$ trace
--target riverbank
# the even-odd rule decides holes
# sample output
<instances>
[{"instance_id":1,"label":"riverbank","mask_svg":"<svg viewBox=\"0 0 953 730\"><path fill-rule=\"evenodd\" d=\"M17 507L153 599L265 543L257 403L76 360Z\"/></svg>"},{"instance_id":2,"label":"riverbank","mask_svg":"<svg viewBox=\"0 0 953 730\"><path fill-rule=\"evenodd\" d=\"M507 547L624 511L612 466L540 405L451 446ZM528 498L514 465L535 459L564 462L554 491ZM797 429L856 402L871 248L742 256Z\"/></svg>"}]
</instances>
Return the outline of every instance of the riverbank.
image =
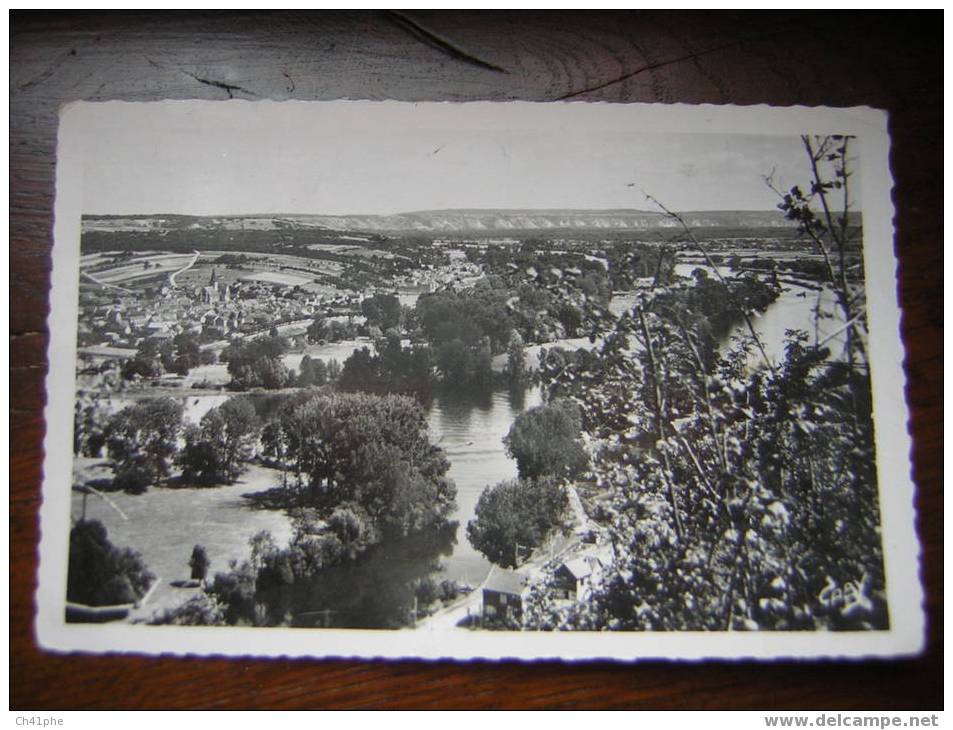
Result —
<instances>
[{"instance_id":1,"label":"riverbank","mask_svg":"<svg viewBox=\"0 0 953 730\"><path fill-rule=\"evenodd\" d=\"M583 541L582 535L594 525L585 512L575 487L569 486L569 508L573 516L572 524L560 532L552 534L543 545L534 550L529 559L515 569L533 582L541 578L544 566L554 560L559 559L566 561L573 559L580 553L591 549L592 545ZM433 632L451 630L472 630L471 619L480 617L482 610L482 593L488 576L484 576L483 580L471 592L425 618L418 621L415 630Z\"/></svg>"}]
</instances>

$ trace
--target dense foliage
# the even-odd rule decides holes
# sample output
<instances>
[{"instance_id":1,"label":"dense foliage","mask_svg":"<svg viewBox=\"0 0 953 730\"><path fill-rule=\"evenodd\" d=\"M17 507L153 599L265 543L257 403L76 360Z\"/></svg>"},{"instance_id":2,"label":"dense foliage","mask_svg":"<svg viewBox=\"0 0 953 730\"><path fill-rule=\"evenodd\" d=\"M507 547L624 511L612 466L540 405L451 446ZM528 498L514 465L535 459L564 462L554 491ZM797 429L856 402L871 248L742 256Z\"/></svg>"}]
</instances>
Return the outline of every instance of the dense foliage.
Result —
<instances>
[{"instance_id":1,"label":"dense foliage","mask_svg":"<svg viewBox=\"0 0 953 730\"><path fill-rule=\"evenodd\" d=\"M340 388L348 390L363 390L373 392L427 392L433 381L433 366L430 348L425 346L402 347L400 335L391 330L387 336L378 339L374 354L366 347L354 351L344 362L339 380Z\"/></svg>"},{"instance_id":2,"label":"dense foliage","mask_svg":"<svg viewBox=\"0 0 953 730\"><path fill-rule=\"evenodd\" d=\"M182 480L187 483L210 484L232 484L244 470L259 437L260 425L254 406L245 398L236 397L211 410L203 416L199 425L186 428L184 436L184 446L175 459L182 469Z\"/></svg>"},{"instance_id":3,"label":"dense foliage","mask_svg":"<svg viewBox=\"0 0 953 730\"><path fill-rule=\"evenodd\" d=\"M653 286L665 286L674 282L676 257L672 247L662 245L650 246L629 242L617 242L607 250L610 277L613 291L625 291L635 288L641 279L651 281Z\"/></svg>"},{"instance_id":4,"label":"dense foliage","mask_svg":"<svg viewBox=\"0 0 953 730\"><path fill-rule=\"evenodd\" d=\"M395 329L401 327L401 307L398 297L392 294L376 294L364 299L361 304L362 312L366 318L367 327L377 327L384 333L389 329Z\"/></svg>"},{"instance_id":5,"label":"dense foliage","mask_svg":"<svg viewBox=\"0 0 953 730\"><path fill-rule=\"evenodd\" d=\"M514 333L507 348L507 355L503 373L510 386L521 387L530 383L532 379L532 372L527 365L526 358L526 350L522 338L518 333Z\"/></svg>"},{"instance_id":6,"label":"dense foliage","mask_svg":"<svg viewBox=\"0 0 953 730\"><path fill-rule=\"evenodd\" d=\"M183 406L180 402L170 396L165 398L147 399L125 407L110 419L105 430L107 449L114 466L116 486L131 492L143 491L150 483L156 485L169 475L170 460L176 452L178 439L182 429Z\"/></svg>"},{"instance_id":7,"label":"dense foliage","mask_svg":"<svg viewBox=\"0 0 953 730\"><path fill-rule=\"evenodd\" d=\"M103 399L94 392L78 392L74 404L73 454L94 457L100 455L106 439L105 429L108 419L105 414Z\"/></svg>"},{"instance_id":8,"label":"dense foliage","mask_svg":"<svg viewBox=\"0 0 953 730\"><path fill-rule=\"evenodd\" d=\"M109 541L106 529L99 521L83 520L75 524L70 533L67 590L67 601L94 606L116 605L135 602L143 597L156 577L147 570L138 553L127 548L118 548Z\"/></svg>"},{"instance_id":9,"label":"dense foliage","mask_svg":"<svg viewBox=\"0 0 953 730\"><path fill-rule=\"evenodd\" d=\"M317 358L311 358L310 355L304 355L300 363L296 384L300 387L322 386L328 382L330 375L328 366L323 359Z\"/></svg>"},{"instance_id":10,"label":"dense foliage","mask_svg":"<svg viewBox=\"0 0 953 730\"><path fill-rule=\"evenodd\" d=\"M445 476L449 464L441 449L431 443L423 410L409 397L358 393L327 393L313 390L299 392L285 399L261 435L265 450L280 467L293 473L280 502L292 512L293 535L287 546L279 547L267 533L258 534L252 541L250 558L215 576L208 589L225 622L275 625L292 621L288 614L303 610L299 604L353 603L355 595L334 593L331 585L344 583L359 594L361 605L375 605L367 584L355 578L379 563L366 557L386 540L388 553L405 550L417 557L393 572L408 581L398 586L391 576L374 578L375 586L391 585L401 605L413 600L415 585L432 570L436 555L450 551L456 526L446 518L455 510L455 485ZM383 625L404 625L408 618L402 608L395 616L374 618Z\"/></svg>"},{"instance_id":11,"label":"dense foliage","mask_svg":"<svg viewBox=\"0 0 953 730\"><path fill-rule=\"evenodd\" d=\"M472 254L489 274L487 284L506 291L509 322L526 343L542 343L565 337L575 337L601 330L610 322L606 310L612 290L607 270L609 265L606 260L578 252L553 251L551 242L529 239L517 250L490 246L484 252Z\"/></svg>"},{"instance_id":12,"label":"dense foliage","mask_svg":"<svg viewBox=\"0 0 953 730\"><path fill-rule=\"evenodd\" d=\"M181 605L170 609L163 610L150 620L150 625L212 626L219 626L226 625L225 616L225 610L217 600L210 593L200 592Z\"/></svg>"},{"instance_id":13,"label":"dense foliage","mask_svg":"<svg viewBox=\"0 0 953 730\"><path fill-rule=\"evenodd\" d=\"M548 534L561 523L568 501L565 489L560 481L548 477L505 481L483 490L476 507L476 517L467 524L467 536L471 544L491 561L503 566L517 566L520 557L524 557L534 548L540 545Z\"/></svg>"},{"instance_id":14,"label":"dense foliage","mask_svg":"<svg viewBox=\"0 0 953 730\"><path fill-rule=\"evenodd\" d=\"M669 382L672 389L668 396L670 401L691 400L685 387L701 373L710 371L716 362L718 338L726 333L726 328L744 321L743 313L753 313L762 310L779 295L777 289L749 276L717 283L699 269L691 281L656 289L644 296L635 311L644 311L669 325L659 335L655 348L669 353L676 372ZM631 311L625 314L599 348L570 351L558 347L545 350L541 357L540 374L549 399L570 398L582 406L582 423L587 432L600 438L623 432L625 440L655 441L652 434L631 432L631 413L653 393L654 381L644 376L637 357L632 354L643 346L636 339L641 334Z\"/></svg>"},{"instance_id":15,"label":"dense foliage","mask_svg":"<svg viewBox=\"0 0 953 730\"><path fill-rule=\"evenodd\" d=\"M435 348L457 341L468 349L479 347L485 339L489 341L490 350L494 355L503 352L509 340L512 329L508 304L508 291L496 282L482 279L474 287L460 291L441 291L422 295L418 298L415 308L415 315L426 339Z\"/></svg>"},{"instance_id":16,"label":"dense foliage","mask_svg":"<svg viewBox=\"0 0 953 730\"><path fill-rule=\"evenodd\" d=\"M233 378L229 387L239 390L253 388L280 389L293 384L293 375L283 363L281 357L287 349L287 343L283 338L276 336L268 336L253 340L235 341L222 351L220 360L227 362L228 373Z\"/></svg>"},{"instance_id":17,"label":"dense foliage","mask_svg":"<svg viewBox=\"0 0 953 730\"><path fill-rule=\"evenodd\" d=\"M544 476L552 476L571 479L579 475L588 465L589 457L580 439L582 425L580 407L568 399L556 399L551 403L538 406L518 415L504 440L507 453L516 460L520 478L533 479Z\"/></svg>"},{"instance_id":18,"label":"dense foliage","mask_svg":"<svg viewBox=\"0 0 953 730\"><path fill-rule=\"evenodd\" d=\"M122 372L124 378L131 379L136 376L149 378L158 376L164 373L184 375L197 366L214 362L215 356L213 352L201 350L198 340L190 333L181 333L170 339L144 338L137 349L136 355L123 363Z\"/></svg>"},{"instance_id":19,"label":"dense foliage","mask_svg":"<svg viewBox=\"0 0 953 730\"><path fill-rule=\"evenodd\" d=\"M266 447L293 470L301 502L317 509L322 518L331 517L335 509L346 504L351 506L372 532L404 534L427 527L446 518L454 508L455 486L444 476L450 465L442 450L430 442L427 423L422 409L410 398L392 395L380 396L358 393L327 394L308 392L288 401L278 417L276 427L269 429Z\"/></svg>"},{"instance_id":20,"label":"dense foliage","mask_svg":"<svg viewBox=\"0 0 953 730\"><path fill-rule=\"evenodd\" d=\"M836 352L802 332L789 332L785 353L779 363L767 358L756 337L740 338L718 356L704 347L708 317L689 318L670 305L671 289L649 293L621 321L597 358L571 358L543 373L551 388L577 399L588 413L584 421L601 452L593 468L606 497L599 517L617 558L588 603L562 607L552 602L543 580L528 600L527 625L538 628L697 630L762 629L864 629L887 627L870 393L860 273L846 270L847 216L815 215L808 208L834 186L821 170L825 164L834 182L847 180L846 140L841 147L829 138L817 144L805 138L815 171L811 197L796 189L783 196L782 206L816 242L830 266L825 284L836 292L844 344ZM755 304L740 295L727 299L747 320ZM714 289L705 277L696 277L688 302ZM628 399L617 387L624 381L638 385Z\"/></svg>"},{"instance_id":21,"label":"dense foliage","mask_svg":"<svg viewBox=\"0 0 953 730\"><path fill-rule=\"evenodd\" d=\"M201 621L216 617L209 608L219 608L222 622L227 624L399 628L413 623L416 597L418 610L435 597L427 594L427 578L439 568L438 559L452 551L456 523L447 523L378 545L359 545L360 538L352 542L352 528L346 526L350 519L334 520L335 527L315 522L313 515L299 513L293 524L293 536L286 547L279 547L268 533L260 533L250 540L250 559L232 565L230 572L217 574L207 589L208 602L192 609ZM451 593L449 586L441 586L440 593L445 596Z\"/></svg>"},{"instance_id":22,"label":"dense foliage","mask_svg":"<svg viewBox=\"0 0 953 730\"><path fill-rule=\"evenodd\" d=\"M324 314L317 314L306 330L306 335L309 341L315 343L319 343L329 338L329 322L327 318Z\"/></svg>"}]
</instances>

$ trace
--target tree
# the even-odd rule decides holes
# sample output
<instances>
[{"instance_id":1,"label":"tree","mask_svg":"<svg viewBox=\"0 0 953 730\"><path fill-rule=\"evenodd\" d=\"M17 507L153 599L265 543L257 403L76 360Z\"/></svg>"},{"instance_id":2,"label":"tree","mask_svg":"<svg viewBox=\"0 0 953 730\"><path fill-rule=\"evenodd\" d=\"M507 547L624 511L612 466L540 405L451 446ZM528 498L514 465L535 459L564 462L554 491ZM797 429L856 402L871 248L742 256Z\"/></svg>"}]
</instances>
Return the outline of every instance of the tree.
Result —
<instances>
[{"instance_id":1,"label":"tree","mask_svg":"<svg viewBox=\"0 0 953 730\"><path fill-rule=\"evenodd\" d=\"M520 337L518 333L514 333L507 348L507 359L505 369L505 374L511 385L525 385L530 379L530 373L526 365L526 353L522 338Z\"/></svg>"},{"instance_id":2,"label":"tree","mask_svg":"<svg viewBox=\"0 0 953 730\"><path fill-rule=\"evenodd\" d=\"M138 355L123 362L121 372L123 378L127 380L131 380L137 377L144 378L151 378L158 377L161 373L161 369L157 361L146 359Z\"/></svg>"},{"instance_id":3,"label":"tree","mask_svg":"<svg viewBox=\"0 0 953 730\"><path fill-rule=\"evenodd\" d=\"M109 541L106 529L99 521L81 520L74 525L70 533L67 596L68 601L94 606L112 605L137 602L145 593L156 578L146 567L138 553L127 548L118 548Z\"/></svg>"},{"instance_id":4,"label":"tree","mask_svg":"<svg viewBox=\"0 0 953 730\"><path fill-rule=\"evenodd\" d=\"M369 528L367 524L368 518L366 514L358 505L343 503L336 507L327 521L328 527L338 538L345 545L357 543L367 539Z\"/></svg>"},{"instance_id":5,"label":"tree","mask_svg":"<svg viewBox=\"0 0 953 730\"><path fill-rule=\"evenodd\" d=\"M211 410L204 415L198 428L193 427L186 431L185 444L177 459L183 470L182 479L205 484L224 483L233 483L244 470L260 434L260 422L253 406L246 398L231 398L220 406Z\"/></svg>"},{"instance_id":6,"label":"tree","mask_svg":"<svg viewBox=\"0 0 953 730\"><path fill-rule=\"evenodd\" d=\"M83 393L78 393L74 407L74 419L73 442L74 454L98 458L105 443L105 430L107 418L97 396Z\"/></svg>"},{"instance_id":7,"label":"tree","mask_svg":"<svg viewBox=\"0 0 953 730\"><path fill-rule=\"evenodd\" d=\"M318 386L326 384L328 377L327 367L322 359L313 359L308 355L304 355L299 366L298 385L303 387Z\"/></svg>"},{"instance_id":8,"label":"tree","mask_svg":"<svg viewBox=\"0 0 953 730\"><path fill-rule=\"evenodd\" d=\"M363 314L367 319L367 326L378 326L381 331L399 327L401 323L401 307L398 297L392 294L376 294L363 300L361 304Z\"/></svg>"},{"instance_id":9,"label":"tree","mask_svg":"<svg viewBox=\"0 0 953 730\"><path fill-rule=\"evenodd\" d=\"M782 198L778 206L788 219L796 222L800 233L808 237L824 261L822 278L834 292L845 337L843 350L847 364L847 373L851 380L851 398L855 409L863 408L869 389L869 375L867 353L866 293L859 241L861 229L851 222L851 147L855 138L841 135L813 136L803 135L801 140L813 173L806 193L797 184L787 192L776 191L770 178L766 182Z\"/></svg>"},{"instance_id":10,"label":"tree","mask_svg":"<svg viewBox=\"0 0 953 730\"><path fill-rule=\"evenodd\" d=\"M476 507L475 518L467 524L467 537L471 544L491 561L503 566L515 567L518 563L519 548L529 549L539 546L551 530L559 525L568 504L566 492L559 482L551 478L505 481L483 490Z\"/></svg>"},{"instance_id":11,"label":"tree","mask_svg":"<svg viewBox=\"0 0 953 730\"><path fill-rule=\"evenodd\" d=\"M338 381L341 388L374 392L389 391L414 391L419 392L428 390L433 381L430 348L425 346L402 347L400 335L391 329L387 336L379 338L376 345L377 353L373 355L367 347L354 351L345 362Z\"/></svg>"},{"instance_id":12,"label":"tree","mask_svg":"<svg viewBox=\"0 0 953 730\"><path fill-rule=\"evenodd\" d=\"M140 343L135 356L123 363L122 374L125 379L131 379L136 376L149 378L158 376L165 372L185 375L193 368L208 360L209 355L201 351L199 343L193 334L182 331L170 340L153 337L146 337Z\"/></svg>"},{"instance_id":13,"label":"tree","mask_svg":"<svg viewBox=\"0 0 953 730\"><path fill-rule=\"evenodd\" d=\"M421 295L415 306L416 315L424 334L431 345L436 347L454 340L459 340L468 348L478 347L484 338L488 338L492 355L502 353L508 344L513 328L508 300L511 294L501 283L483 280L473 287L459 292L444 291Z\"/></svg>"},{"instance_id":14,"label":"tree","mask_svg":"<svg viewBox=\"0 0 953 730\"><path fill-rule=\"evenodd\" d=\"M577 405L570 401L560 399L549 405L538 406L519 415L504 439L507 453L516 460L519 473L524 480L544 476L575 478L587 467L589 459L580 438L582 425L580 411Z\"/></svg>"},{"instance_id":15,"label":"tree","mask_svg":"<svg viewBox=\"0 0 953 730\"><path fill-rule=\"evenodd\" d=\"M435 364L445 382L465 384L469 380L470 354L469 350L461 339L453 339L438 346L435 356Z\"/></svg>"},{"instance_id":16,"label":"tree","mask_svg":"<svg viewBox=\"0 0 953 730\"><path fill-rule=\"evenodd\" d=\"M406 535L445 520L455 506L455 486L444 476L450 465L442 450L431 443L425 413L412 399L400 396L376 396L358 393L327 394L311 392L289 403L280 416L281 438L271 434L270 440L281 443L286 459L294 470L299 483L307 479L309 504L329 516L344 503L355 505L364 511L373 530Z\"/></svg>"},{"instance_id":17,"label":"tree","mask_svg":"<svg viewBox=\"0 0 953 730\"><path fill-rule=\"evenodd\" d=\"M268 389L280 389L292 384L292 374L280 359L287 348L287 341L280 337L265 337L245 342L234 342L222 352L220 358L228 363L227 369L232 378L231 387L242 390L255 387L262 387Z\"/></svg>"},{"instance_id":18,"label":"tree","mask_svg":"<svg viewBox=\"0 0 953 730\"><path fill-rule=\"evenodd\" d=\"M180 333L174 337L172 343L174 351L171 357L164 360L163 365L167 370L184 376L193 368L201 364L203 360L202 353L198 341L189 333Z\"/></svg>"},{"instance_id":19,"label":"tree","mask_svg":"<svg viewBox=\"0 0 953 730\"><path fill-rule=\"evenodd\" d=\"M564 302L557 310L557 319L563 327L566 337L574 337L578 336L578 330L583 324L583 312L576 306L568 302ZM582 281L588 281L587 279Z\"/></svg>"},{"instance_id":20,"label":"tree","mask_svg":"<svg viewBox=\"0 0 953 730\"><path fill-rule=\"evenodd\" d=\"M163 371L162 357L170 358L171 352L171 343L161 342L157 338L146 337L140 343L137 349L136 355L132 358L123 362L122 369L122 375L124 379L130 380L137 376L145 378L158 377Z\"/></svg>"},{"instance_id":21,"label":"tree","mask_svg":"<svg viewBox=\"0 0 953 730\"><path fill-rule=\"evenodd\" d=\"M324 314L317 314L312 322L309 326L306 332L308 339L312 342L317 343L328 338L328 321Z\"/></svg>"},{"instance_id":22,"label":"tree","mask_svg":"<svg viewBox=\"0 0 953 730\"><path fill-rule=\"evenodd\" d=\"M201 428L190 424L184 429L184 446L176 457L176 461L182 470L181 478L184 483L193 484L213 484L225 482L223 465L220 457L220 453L211 439L205 437Z\"/></svg>"},{"instance_id":23,"label":"tree","mask_svg":"<svg viewBox=\"0 0 953 730\"><path fill-rule=\"evenodd\" d=\"M136 473L148 474L154 486L169 474L169 462L177 450L177 441L182 429L183 406L180 402L170 397L154 399L147 399L124 408L111 418L106 429L106 440L108 452L118 476Z\"/></svg>"},{"instance_id":24,"label":"tree","mask_svg":"<svg viewBox=\"0 0 953 730\"><path fill-rule=\"evenodd\" d=\"M210 563L204 546L196 544L193 549L189 562L191 573L190 577L194 580L204 580Z\"/></svg>"},{"instance_id":25,"label":"tree","mask_svg":"<svg viewBox=\"0 0 953 730\"><path fill-rule=\"evenodd\" d=\"M328 325L327 341L332 342L337 342L352 338L356 335L356 329L353 324L334 320Z\"/></svg>"},{"instance_id":26,"label":"tree","mask_svg":"<svg viewBox=\"0 0 953 730\"><path fill-rule=\"evenodd\" d=\"M377 384L379 380L379 374L376 359L367 347L354 350L350 356L345 360L340 377L340 385L345 388L360 388L364 386Z\"/></svg>"}]
</instances>

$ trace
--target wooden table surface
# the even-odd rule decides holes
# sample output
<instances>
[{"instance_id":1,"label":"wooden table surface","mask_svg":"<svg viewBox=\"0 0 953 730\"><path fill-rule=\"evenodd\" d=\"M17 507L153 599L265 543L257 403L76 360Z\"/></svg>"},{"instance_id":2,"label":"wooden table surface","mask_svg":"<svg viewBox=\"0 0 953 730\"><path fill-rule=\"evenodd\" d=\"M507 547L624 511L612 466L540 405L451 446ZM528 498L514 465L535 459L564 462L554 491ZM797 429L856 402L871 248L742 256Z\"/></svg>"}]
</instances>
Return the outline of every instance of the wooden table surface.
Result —
<instances>
[{"instance_id":1,"label":"wooden table surface","mask_svg":"<svg viewBox=\"0 0 953 730\"><path fill-rule=\"evenodd\" d=\"M327 13L11 13L10 563L10 688L12 708L341 708L350 707L589 708L801 708L934 709L942 707L942 313L941 309L942 225L942 13L465 12L411 11ZM924 657L907 661L677 664L445 663L63 656L38 651L32 632L41 467L57 108L70 100L230 99L553 100L871 106L890 110L900 283L920 534L923 546L923 577L928 593L929 646Z\"/></svg>"}]
</instances>

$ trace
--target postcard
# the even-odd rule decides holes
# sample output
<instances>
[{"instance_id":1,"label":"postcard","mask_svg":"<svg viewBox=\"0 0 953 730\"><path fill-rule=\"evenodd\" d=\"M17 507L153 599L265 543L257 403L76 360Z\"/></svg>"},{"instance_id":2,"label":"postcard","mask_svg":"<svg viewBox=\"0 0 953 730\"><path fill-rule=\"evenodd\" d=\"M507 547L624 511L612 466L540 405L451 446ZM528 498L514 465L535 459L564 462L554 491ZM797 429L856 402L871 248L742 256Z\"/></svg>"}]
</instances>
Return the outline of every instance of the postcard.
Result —
<instances>
[{"instance_id":1,"label":"postcard","mask_svg":"<svg viewBox=\"0 0 953 730\"><path fill-rule=\"evenodd\" d=\"M234 102L74 103L60 111L36 633L46 650L191 655L608 660L908 656L922 651L925 631L899 324L886 115L878 110L575 103Z\"/></svg>"}]
</instances>

